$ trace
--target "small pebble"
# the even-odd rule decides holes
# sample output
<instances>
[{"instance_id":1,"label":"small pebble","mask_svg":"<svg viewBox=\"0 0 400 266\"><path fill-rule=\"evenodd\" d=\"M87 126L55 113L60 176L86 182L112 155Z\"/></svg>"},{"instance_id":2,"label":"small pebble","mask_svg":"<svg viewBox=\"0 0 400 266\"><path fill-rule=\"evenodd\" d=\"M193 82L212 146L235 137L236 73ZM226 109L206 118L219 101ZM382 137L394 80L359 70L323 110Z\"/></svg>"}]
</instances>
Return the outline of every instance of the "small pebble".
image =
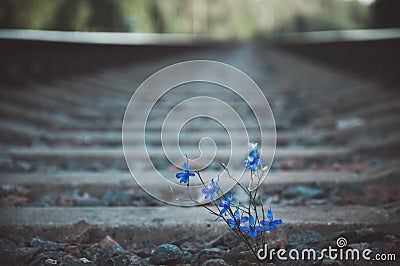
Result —
<instances>
[{"instance_id":1,"label":"small pebble","mask_svg":"<svg viewBox=\"0 0 400 266\"><path fill-rule=\"evenodd\" d=\"M175 245L169 244L164 244L157 246L154 250L154 252L151 257L151 262L157 264L166 264L171 262L181 260L179 259L183 258L183 253L180 249L180 248Z\"/></svg>"}]
</instances>

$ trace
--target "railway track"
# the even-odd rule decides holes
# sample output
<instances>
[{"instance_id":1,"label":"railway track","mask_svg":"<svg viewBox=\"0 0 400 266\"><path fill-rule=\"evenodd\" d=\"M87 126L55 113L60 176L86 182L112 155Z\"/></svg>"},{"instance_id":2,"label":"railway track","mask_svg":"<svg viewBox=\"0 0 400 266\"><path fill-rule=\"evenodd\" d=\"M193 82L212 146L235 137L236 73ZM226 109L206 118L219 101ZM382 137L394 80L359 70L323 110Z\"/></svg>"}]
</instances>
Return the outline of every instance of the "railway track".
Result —
<instances>
[{"instance_id":1,"label":"railway track","mask_svg":"<svg viewBox=\"0 0 400 266\"><path fill-rule=\"evenodd\" d=\"M135 89L143 80L156 71L172 63L199 58L218 60L242 69L258 83L271 104L277 127L277 150L270 174L262 188L265 197L284 221L281 231L287 236L295 232L307 229L326 234L342 230L355 230L367 226L392 234L399 234L400 215L398 187L399 138L400 126L398 90L387 90L378 82L371 82L295 56L275 48L252 45L240 45L223 49L198 51L106 68L87 73L58 78L49 82L34 81L21 85L0 85L0 180L2 187L2 207L0 211L0 237L14 239L36 236L56 240L76 222L84 220L95 228L96 233L91 235L91 241L98 241L107 234L123 245L134 242L140 247L150 240L157 244L183 237L189 233L201 235L204 241L216 238L225 227L222 223L216 222L200 207L182 209L159 202L146 195L130 176L123 155L121 140L122 121L126 105ZM157 168L172 179L178 170L166 162L159 136L164 114L173 107L179 97L185 98L196 93L196 88L187 88L186 93L167 97L156 111L148 129L149 151ZM216 159L224 161L229 151L229 139L222 134L219 126L207 121L192 124L181 138L181 147L186 153L197 154L198 140L204 135L214 138L221 153ZM136 166L155 188L158 184L146 170L140 168L143 154L135 153L135 145L141 141L141 126L134 126L128 129L128 138L136 160ZM249 117L248 128L250 135L256 136L256 127L235 96L211 89L203 89L202 95L221 98ZM284 195L286 190L299 186L320 190L321 196L308 200L300 193L293 198ZM116 202L105 202L105 194L113 192L124 198ZM241 170L242 155L234 159L234 173ZM164 145L173 145L176 137L166 132ZM208 171L213 176L218 170L218 163L213 163ZM273 140L272 128L263 128L263 133ZM204 106L194 106L189 112L197 113ZM213 149L204 149L203 153L213 153ZM236 126L236 120L229 121L230 125ZM255 98L252 106L260 106ZM178 159L182 154L177 150L175 155ZM138 109L137 116L143 115Z\"/></svg>"}]
</instances>

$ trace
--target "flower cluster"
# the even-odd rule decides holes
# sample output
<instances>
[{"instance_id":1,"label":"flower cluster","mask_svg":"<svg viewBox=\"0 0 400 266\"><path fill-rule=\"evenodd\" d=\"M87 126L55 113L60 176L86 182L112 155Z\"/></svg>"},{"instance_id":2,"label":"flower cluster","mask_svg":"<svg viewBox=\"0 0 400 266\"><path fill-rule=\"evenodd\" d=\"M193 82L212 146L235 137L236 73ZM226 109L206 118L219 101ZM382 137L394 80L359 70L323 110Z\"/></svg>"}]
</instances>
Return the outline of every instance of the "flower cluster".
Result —
<instances>
[{"instance_id":1,"label":"flower cluster","mask_svg":"<svg viewBox=\"0 0 400 266\"><path fill-rule=\"evenodd\" d=\"M247 233L248 236L255 238L257 238L257 232L268 231L272 229L277 229L277 224L282 224L282 220L281 219L277 220L273 220L273 214L271 208L270 208L267 215L268 219L269 220L261 220L259 225L256 225L254 216L250 215L249 217L245 216L241 217L239 209L234 212L233 219L227 219L227 222L232 229L236 229L236 228L240 229L240 233L241 232ZM247 227L240 225L243 223L248 223Z\"/></svg>"},{"instance_id":2,"label":"flower cluster","mask_svg":"<svg viewBox=\"0 0 400 266\"><path fill-rule=\"evenodd\" d=\"M277 230L277 225L282 224L282 219L274 220L274 216L271 207L267 211L265 219L261 197L258 197L262 207L262 211L264 219L260 220L258 215L261 212L257 210L261 206L256 203L257 188L252 191L241 184L235 179L236 183L249 197L249 202L247 207L240 203L233 203L233 194L225 194L223 199L217 199L223 194L218 184L219 176L217 180L211 179L211 183L205 184L198 171L196 172L204 186L202 192L206 200L210 200L218 211L215 211L206 205L202 205L206 208L213 214L224 220L227 224L235 233L235 235L242 239L247 245L254 255L256 248L253 248L248 239L257 239L261 234L264 244L264 234L261 232L267 232L273 229ZM245 169L250 169L252 177L257 177L261 179L266 175L265 171L257 171L259 166L262 167L263 162L259 157L257 143L249 143L249 153L246 160L243 161ZM189 159L183 165L183 170L175 175L180 180L180 182L189 185L189 178L196 175L189 170ZM232 178L228 171L229 178ZM226 169L224 164L221 165Z\"/></svg>"}]
</instances>

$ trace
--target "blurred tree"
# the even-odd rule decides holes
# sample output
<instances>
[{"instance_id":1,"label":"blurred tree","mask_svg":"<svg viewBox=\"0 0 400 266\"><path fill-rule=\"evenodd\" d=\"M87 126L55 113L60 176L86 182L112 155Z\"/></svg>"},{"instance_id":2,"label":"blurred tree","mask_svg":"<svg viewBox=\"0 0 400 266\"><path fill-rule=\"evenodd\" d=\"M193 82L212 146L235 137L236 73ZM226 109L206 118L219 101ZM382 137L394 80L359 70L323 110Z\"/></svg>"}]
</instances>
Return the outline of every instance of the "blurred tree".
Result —
<instances>
[{"instance_id":1,"label":"blurred tree","mask_svg":"<svg viewBox=\"0 0 400 266\"><path fill-rule=\"evenodd\" d=\"M122 8L122 4L116 0L24 0L0 0L0 28L17 28L40 29L73 30L119 31L127 31L128 28Z\"/></svg>"},{"instance_id":2,"label":"blurred tree","mask_svg":"<svg viewBox=\"0 0 400 266\"><path fill-rule=\"evenodd\" d=\"M74 1L64 0L58 9L56 14L53 19L52 26L53 29L62 30L87 30L87 22L91 14L91 8L90 4L88 0L78 0Z\"/></svg>"},{"instance_id":3,"label":"blurred tree","mask_svg":"<svg viewBox=\"0 0 400 266\"><path fill-rule=\"evenodd\" d=\"M4 0L0 0L0 23L3 27L7 28L11 28L13 27L12 18L12 13L13 7L11 1Z\"/></svg>"},{"instance_id":4,"label":"blurred tree","mask_svg":"<svg viewBox=\"0 0 400 266\"><path fill-rule=\"evenodd\" d=\"M373 16L374 26L383 27L400 27L400 1L398 0L376 0L371 6Z\"/></svg>"},{"instance_id":5,"label":"blurred tree","mask_svg":"<svg viewBox=\"0 0 400 266\"><path fill-rule=\"evenodd\" d=\"M295 27L295 31L301 32L305 32L305 31L309 30L310 26L309 27L309 22L306 16L302 14L297 14L295 17L294 21Z\"/></svg>"},{"instance_id":6,"label":"blurred tree","mask_svg":"<svg viewBox=\"0 0 400 266\"><path fill-rule=\"evenodd\" d=\"M127 31L128 27L127 22L126 24L123 12L121 3L117 0L89 0L90 7L91 11L91 14L88 20L88 25L89 29L99 31Z\"/></svg>"},{"instance_id":7,"label":"blurred tree","mask_svg":"<svg viewBox=\"0 0 400 266\"><path fill-rule=\"evenodd\" d=\"M65 0L55 0L51 1L45 0L0 0L0 28L18 28L41 29L47 29L51 23L60 5Z\"/></svg>"},{"instance_id":8,"label":"blurred tree","mask_svg":"<svg viewBox=\"0 0 400 266\"><path fill-rule=\"evenodd\" d=\"M159 6L156 1L152 0L148 0L149 2L147 8L148 12L150 15L150 16L154 18L155 24L155 31L161 33L167 32L166 31L164 17L162 12L161 11Z\"/></svg>"}]
</instances>

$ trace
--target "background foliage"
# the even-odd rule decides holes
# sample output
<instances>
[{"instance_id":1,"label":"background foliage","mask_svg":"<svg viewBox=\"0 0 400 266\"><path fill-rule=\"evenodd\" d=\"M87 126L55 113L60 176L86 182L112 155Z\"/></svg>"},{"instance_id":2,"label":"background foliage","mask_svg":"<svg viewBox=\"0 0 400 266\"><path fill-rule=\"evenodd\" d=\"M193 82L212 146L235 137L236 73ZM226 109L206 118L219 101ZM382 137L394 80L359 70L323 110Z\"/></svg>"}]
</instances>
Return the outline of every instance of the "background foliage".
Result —
<instances>
[{"instance_id":1,"label":"background foliage","mask_svg":"<svg viewBox=\"0 0 400 266\"><path fill-rule=\"evenodd\" d=\"M273 32L287 32L338 29L349 29L370 27L375 25L382 26L391 26L396 25L397 12L398 8L397 0L379 0L371 7L356 1L329 0L186 0L39 0L0 0L0 28L9 28L96 31L149 32L172 33L190 33L203 34L224 39L232 38L245 39ZM387 9L394 15L389 16L394 22L385 22ZM389 5L397 5L397 10Z\"/></svg>"}]
</instances>

